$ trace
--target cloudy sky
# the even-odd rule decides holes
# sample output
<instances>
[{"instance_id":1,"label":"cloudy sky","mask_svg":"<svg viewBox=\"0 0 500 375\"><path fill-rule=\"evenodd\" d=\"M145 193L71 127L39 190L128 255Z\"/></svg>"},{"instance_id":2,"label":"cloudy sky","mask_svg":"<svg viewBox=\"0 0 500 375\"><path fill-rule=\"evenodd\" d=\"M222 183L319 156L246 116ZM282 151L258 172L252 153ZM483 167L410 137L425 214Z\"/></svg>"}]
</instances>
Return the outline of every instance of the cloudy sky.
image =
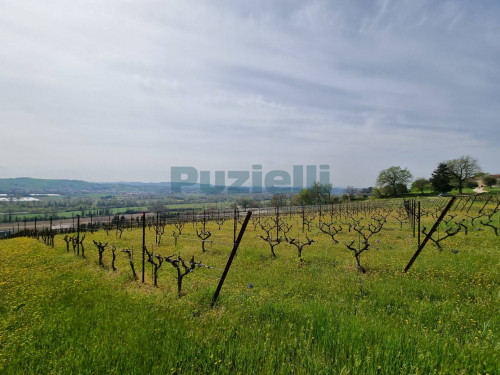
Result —
<instances>
[{"instance_id":1,"label":"cloudy sky","mask_svg":"<svg viewBox=\"0 0 500 375\"><path fill-rule=\"evenodd\" d=\"M250 170L253 164L263 164L264 170L279 169L291 170L294 164L329 164L334 186L373 186L380 170L395 165L409 168L415 177L428 177L439 162L468 154L478 159L484 171L500 174L500 2L455 0L341 1L256 1L52 0L0 0L0 177L68 178L95 181L169 181L171 166L192 166L200 170Z\"/></svg>"}]
</instances>

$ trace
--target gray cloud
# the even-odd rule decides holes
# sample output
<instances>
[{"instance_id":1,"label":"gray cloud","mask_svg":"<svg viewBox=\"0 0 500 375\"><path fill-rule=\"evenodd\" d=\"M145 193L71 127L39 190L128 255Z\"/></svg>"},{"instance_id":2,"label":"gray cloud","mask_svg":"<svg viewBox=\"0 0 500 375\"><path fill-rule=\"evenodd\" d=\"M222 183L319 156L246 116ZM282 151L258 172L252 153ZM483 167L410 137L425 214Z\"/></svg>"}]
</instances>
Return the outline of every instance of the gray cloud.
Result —
<instances>
[{"instance_id":1,"label":"gray cloud","mask_svg":"<svg viewBox=\"0 0 500 375\"><path fill-rule=\"evenodd\" d=\"M10 169L0 169L0 177L19 176L81 178L92 180L168 181L170 165L192 165L200 169L246 169L258 162L269 168L290 168L291 164L330 163L334 185L373 185L378 171L394 164L409 167L415 175L428 176L438 162L467 153L477 157L485 170L497 173L500 110L496 102L500 96L500 6L496 2L436 1L383 1L375 2L327 1L192 2L164 1L51 2L51 6L32 0L2 1L0 16L0 83L0 158Z\"/></svg>"}]
</instances>

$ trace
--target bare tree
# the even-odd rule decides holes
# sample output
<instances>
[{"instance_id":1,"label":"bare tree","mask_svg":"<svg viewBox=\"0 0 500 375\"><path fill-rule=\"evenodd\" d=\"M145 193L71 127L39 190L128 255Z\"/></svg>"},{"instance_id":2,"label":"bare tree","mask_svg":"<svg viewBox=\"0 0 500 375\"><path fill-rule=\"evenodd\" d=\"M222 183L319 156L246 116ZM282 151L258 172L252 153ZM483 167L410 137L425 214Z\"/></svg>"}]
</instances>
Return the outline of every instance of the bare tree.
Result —
<instances>
[{"instance_id":1,"label":"bare tree","mask_svg":"<svg viewBox=\"0 0 500 375\"><path fill-rule=\"evenodd\" d=\"M478 161L469 155L465 155L467 156L462 156L457 159L450 160L446 163L450 174L456 184L460 194L462 194L463 187L466 180L473 177L481 171Z\"/></svg>"},{"instance_id":2,"label":"bare tree","mask_svg":"<svg viewBox=\"0 0 500 375\"><path fill-rule=\"evenodd\" d=\"M385 217L381 216L374 216L371 221L364 225L359 221L352 227L353 231L358 234L358 245L356 248L355 244L356 240L352 240L349 244L345 244L349 250L353 251L356 261L358 269L361 273L366 273L366 269L361 265L361 261L360 257L363 252L369 249L370 245L369 241L372 236L382 230L383 226L386 221Z\"/></svg>"},{"instance_id":3,"label":"bare tree","mask_svg":"<svg viewBox=\"0 0 500 375\"><path fill-rule=\"evenodd\" d=\"M494 231L496 236L498 237L498 227L494 225L494 222L492 218L495 213L495 212L492 213L484 215L487 217L483 220L480 220L480 223L484 226L486 226L492 228Z\"/></svg>"},{"instance_id":4,"label":"bare tree","mask_svg":"<svg viewBox=\"0 0 500 375\"><path fill-rule=\"evenodd\" d=\"M316 217L316 216L315 212L308 212L306 211L304 205L301 212L302 222L303 231L310 231L310 226Z\"/></svg>"},{"instance_id":5,"label":"bare tree","mask_svg":"<svg viewBox=\"0 0 500 375\"><path fill-rule=\"evenodd\" d=\"M180 236L180 234L178 232L174 231L172 231L172 235L174 238L174 245L176 248L178 239Z\"/></svg>"},{"instance_id":6,"label":"bare tree","mask_svg":"<svg viewBox=\"0 0 500 375\"><path fill-rule=\"evenodd\" d=\"M356 195L358 194L358 189L357 189L352 186L347 186L345 189L344 193L348 198L349 201L353 200Z\"/></svg>"},{"instance_id":7,"label":"bare tree","mask_svg":"<svg viewBox=\"0 0 500 375\"><path fill-rule=\"evenodd\" d=\"M203 267L208 268L214 268L208 266L201 263L201 262L195 262L193 255L189 262L185 262L179 254L176 258L175 255L172 255L163 259L174 267L177 271L177 276L178 296L181 297L182 283L185 276L192 272L197 268Z\"/></svg>"},{"instance_id":8,"label":"bare tree","mask_svg":"<svg viewBox=\"0 0 500 375\"><path fill-rule=\"evenodd\" d=\"M460 232L462 228L460 224L455 223L450 221L454 218L454 216L447 220L443 219L443 222L445 226L444 234L441 238L439 231L438 232L438 238L436 239L431 236L429 238L437 247L439 251L442 251L442 247L441 242L450 237L454 236ZM428 234L427 228L424 226L421 233L427 236Z\"/></svg>"},{"instance_id":9,"label":"bare tree","mask_svg":"<svg viewBox=\"0 0 500 375\"><path fill-rule=\"evenodd\" d=\"M335 222L331 222L327 223L328 222L321 221L317 227L319 230L325 234L329 235L332 240L334 244L338 244L338 240L335 238L339 232L340 233L343 229L343 228L341 224L336 225Z\"/></svg>"},{"instance_id":10,"label":"bare tree","mask_svg":"<svg viewBox=\"0 0 500 375\"><path fill-rule=\"evenodd\" d=\"M307 242L301 242L300 240L300 236L299 234L297 239L285 236L287 242L292 245L296 247L298 251L298 257L301 258L302 256L302 251L305 246L312 245L315 241L311 239L308 238L308 234L306 233L305 237L306 235Z\"/></svg>"},{"instance_id":11,"label":"bare tree","mask_svg":"<svg viewBox=\"0 0 500 375\"><path fill-rule=\"evenodd\" d=\"M161 217L157 217L157 220L154 226L155 232L155 241L157 245L160 245L161 240L163 233L164 235L166 223L163 221Z\"/></svg>"},{"instance_id":12,"label":"bare tree","mask_svg":"<svg viewBox=\"0 0 500 375\"><path fill-rule=\"evenodd\" d=\"M407 222L408 220L408 216L406 211L404 207L403 206L399 206L396 210L393 211L391 217L395 219L399 222L400 225L400 229L402 229L403 223Z\"/></svg>"},{"instance_id":13,"label":"bare tree","mask_svg":"<svg viewBox=\"0 0 500 375\"><path fill-rule=\"evenodd\" d=\"M225 216L218 216L215 221L218 226L218 228L220 231L223 225L226 220L224 217Z\"/></svg>"},{"instance_id":14,"label":"bare tree","mask_svg":"<svg viewBox=\"0 0 500 375\"><path fill-rule=\"evenodd\" d=\"M206 218L204 213L203 222L202 221L203 225L202 228L199 232L197 227L196 230L196 234L202 241L202 251L205 252L206 252L205 245L206 240L211 237L211 232L208 230L206 230Z\"/></svg>"},{"instance_id":15,"label":"bare tree","mask_svg":"<svg viewBox=\"0 0 500 375\"><path fill-rule=\"evenodd\" d=\"M69 251L69 244L72 243L73 237L66 235L65 235L63 239L64 240L66 244L66 249L68 253Z\"/></svg>"},{"instance_id":16,"label":"bare tree","mask_svg":"<svg viewBox=\"0 0 500 375\"><path fill-rule=\"evenodd\" d=\"M72 246L73 250L73 251L76 255L77 244L78 246L78 241L76 237L71 237Z\"/></svg>"},{"instance_id":17,"label":"bare tree","mask_svg":"<svg viewBox=\"0 0 500 375\"><path fill-rule=\"evenodd\" d=\"M182 231L184 227L185 223L180 221L175 223L174 222L174 227L175 227L179 235L182 235Z\"/></svg>"},{"instance_id":18,"label":"bare tree","mask_svg":"<svg viewBox=\"0 0 500 375\"><path fill-rule=\"evenodd\" d=\"M93 242L96 246L98 248L99 258L99 266L103 266L102 258L103 254L104 251L108 244L107 241L104 245L101 241L97 242L94 239Z\"/></svg>"},{"instance_id":19,"label":"bare tree","mask_svg":"<svg viewBox=\"0 0 500 375\"><path fill-rule=\"evenodd\" d=\"M276 246L277 246L284 241L284 239L281 234L286 235L290 230L292 226L287 224L280 219L277 214L276 218L267 218L264 222L260 224L261 229L265 232L265 236L263 235L256 235L265 241L269 244L271 251L272 255L276 258L276 254L274 250ZM277 235L274 238L274 233Z\"/></svg>"},{"instance_id":20,"label":"bare tree","mask_svg":"<svg viewBox=\"0 0 500 375\"><path fill-rule=\"evenodd\" d=\"M128 257L130 266L132 271L133 277L136 281L138 278L135 269L133 257L133 248L131 249L122 249L120 250L128 255Z\"/></svg>"},{"instance_id":21,"label":"bare tree","mask_svg":"<svg viewBox=\"0 0 500 375\"><path fill-rule=\"evenodd\" d=\"M111 249L112 253L112 261L111 266L112 264L112 270L115 271L118 269L115 267L116 253L116 249L115 245L112 245Z\"/></svg>"},{"instance_id":22,"label":"bare tree","mask_svg":"<svg viewBox=\"0 0 500 375\"><path fill-rule=\"evenodd\" d=\"M153 276L154 286L157 287L158 285L158 271L162 265L165 258L158 254L154 254L153 249L153 245L151 245L151 252L148 251L146 247L144 249L148 257L148 262L152 265L153 269Z\"/></svg>"},{"instance_id":23,"label":"bare tree","mask_svg":"<svg viewBox=\"0 0 500 375\"><path fill-rule=\"evenodd\" d=\"M84 233L83 235L79 241L79 244L81 248L81 253L83 258L85 258L85 257L84 250L85 252L83 241L84 243L85 237L86 236Z\"/></svg>"}]
</instances>

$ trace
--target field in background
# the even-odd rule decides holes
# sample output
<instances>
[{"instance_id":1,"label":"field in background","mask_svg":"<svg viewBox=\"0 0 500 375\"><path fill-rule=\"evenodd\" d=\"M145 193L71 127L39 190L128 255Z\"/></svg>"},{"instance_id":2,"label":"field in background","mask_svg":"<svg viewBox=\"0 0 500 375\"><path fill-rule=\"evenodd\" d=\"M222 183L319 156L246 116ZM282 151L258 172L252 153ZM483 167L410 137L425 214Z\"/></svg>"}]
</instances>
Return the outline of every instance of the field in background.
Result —
<instances>
[{"instance_id":1,"label":"field in background","mask_svg":"<svg viewBox=\"0 0 500 375\"><path fill-rule=\"evenodd\" d=\"M444 240L441 252L430 242L407 275L401 272L416 249L416 241L407 222L401 224L390 216L383 230L372 237L372 247L361 255L367 274L358 272L353 254L344 245L357 237L346 229L338 235L336 244L312 223L309 237L317 242L304 248L301 261L295 247L284 242L277 246L275 259L267 243L256 236L264 234L256 221L250 223L216 307L211 310L210 301L230 251L233 239L233 223L227 220L220 231L214 221L206 224L212 235L203 254L196 229L201 230L201 224L187 223L175 247L172 224L166 225L160 246L156 245L154 227L146 230L146 245L162 256L178 254L189 260L192 255L213 269L199 268L184 278L182 299L177 297L176 270L165 261L159 271L157 288L152 286L151 266L146 264L146 284L132 280L128 258L117 250L117 271L111 271L111 250L104 250L104 267L98 266L98 254L92 240L134 250L135 265L140 277L142 233L141 229L125 230L120 239L114 232L85 233L85 259L75 256L72 249L67 253L63 235L56 235L54 249L34 239L20 238L0 241L0 372L5 373L260 373L368 373L372 374L495 373L500 366L499 269L499 242L492 229L478 226ZM296 215L282 218L291 228L288 235L303 238L301 217ZM432 220L429 216L424 222L428 227Z\"/></svg>"}]
</instances>

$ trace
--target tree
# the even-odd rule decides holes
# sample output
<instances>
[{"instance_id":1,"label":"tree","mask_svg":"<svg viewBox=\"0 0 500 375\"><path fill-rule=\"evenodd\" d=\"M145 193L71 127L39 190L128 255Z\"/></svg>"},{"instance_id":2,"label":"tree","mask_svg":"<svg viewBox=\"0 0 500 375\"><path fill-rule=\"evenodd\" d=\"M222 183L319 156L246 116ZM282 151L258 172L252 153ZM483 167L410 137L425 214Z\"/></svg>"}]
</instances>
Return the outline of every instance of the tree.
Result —
<instances>
[{"instance_id":1,"label":"tree","mask_svg":"<svg viewBox=\"0 0 500 375\"><path fill-rule=\"evenodd\" d=\"M317 200L318 205L319 204L324 203L330 203L331 197L332 184L322 184L318 181L315 181L310 188Z\"/></svg>"},{"instance_id":2,"label":"tree","mask_svg":"<svg viewBox=\"0 0 500 375\"><path fill-rule=\"evenodd\" d=\"M418 190L420 190L421 194L424 194L425 188L426 190L429 186L430 185L429 180L428 180L424 178L417 178L412 184L412 191L413 189Z\"/></svg>"},{"instance_id":3,"label":"tree","mask_svg":"<svg viewBox=\"0 0 500 375\"><path fill-rule=\"evenodd\" d=\"M271 199L270 204L275 207L277 206L281 207L286 206L289 204L290 199L290 195L285 193L277 193L273 195Z\"/></svg>"},{"instance_id":4,"label":"tree","mask_svg":"<svg viewBox=\"0 0 500 375\"><path fill-rule=\"evenodd\" d=\"M497 184L497 179L494 177L490 175L488 175L483 178L483 183L487 186L491 188L493 186Z\"/></svg>"},{"instance_id":5,"label":"tree","mask_svg":"<svg viewBox=\"0 0 500 375\"><path fill-rule=\"evenodd\" d=\"M258 204L250 197L240 197L242 198L238 198L235 203L235 208L240 207L242 207L243 210L245 210L250 207L255 206Z\"/></svg>"},{"instance_id":6,"label":"tree","mask_svg":"<svg viewBox=\"0 0 500 375\"><path fill-rule=\"evenodd\" d=\"M468 188L473 189L478 187L478 181L477 181L474 179L467 179L464 184L466 188Z\"/></svg>"},{"instance_id":7,"label":"tree","mask_svg":"<svg viewBox=\"0 0 500 375\"><path fill-rule=\"evenodd\" d=\"M442 193L446 193L452 190L452 186L450 184L450 174L447 163L442 162L438 164L437 168L434 170L429 181L430 181L432 188L434 192Z\"/></svg>"},{"instance_id":8,"label":"tree","mask_svg":"<svg viewBox=\"0 0 500 375\"><path fill-rule=\"evenodd\" d=\"M294 198L296 204L303 205L309 205L326 203L330 203L333 201L333 197L331 195L332 184L322 184L319 182L314 182L310 187L306 189L302 189Z\"/></svg>"},{"instance_id":9,"label":"tree","mask_svg":"<svg viewBox=\"0 0 500 375\"><path fill-rule=\"evenodd\" d=\"M313 204L315 200L311 193L309 189L301 189L294 198L295 203L298 205L304 206Z\"/></svg>"},{"instance_id":10,"label":"tree","mask_svg":"<svg viewBox=\"0 0 500 375\"><path fill-rule=\"evenodd\" d=\"M413 176L407 168L403 169L398 166L393 166L389 168L381 171L377 179L377 186L385 190L389 194L387 195L398 196L403 190L403 186L405 189L407 185L411 180Z\"/></svg>"},{"instance_id":11,"label":"tree","mask_svg":"<svg viewBox=\"0 0 500 375\"><path fill-rule=\"evenodd\" d=\"M355 188L352 186L347 186L345 189L344 195L345 195L348 201L353 200L356 195L358 194L359 190Z\"/></svg>"},{"instance_id":12,"label":"tree","mask_svg":"<svg viewBox=\"0 0 500 375\"><path fill-rule=\"evenodd\" d=\"M150 207L149 207L148 211L150 212L159 213L163 213L167 211L166 206L159 203L158 203L154 205Z\"/></svg>"},{"instance_id":13,"label":"tree","mask_svg":"<svg viewBox=\"0 0 500 375\"><path fill-rule=\"evenodd\" d=\"M463 187L466 180L473 177L481 171L478 161L469 155L465 155L467 156L462 156L457 159L450 160L446 162L453 182L455 183L458 189L460 194L462 194Z\"/></svg>"}]
</instances>

